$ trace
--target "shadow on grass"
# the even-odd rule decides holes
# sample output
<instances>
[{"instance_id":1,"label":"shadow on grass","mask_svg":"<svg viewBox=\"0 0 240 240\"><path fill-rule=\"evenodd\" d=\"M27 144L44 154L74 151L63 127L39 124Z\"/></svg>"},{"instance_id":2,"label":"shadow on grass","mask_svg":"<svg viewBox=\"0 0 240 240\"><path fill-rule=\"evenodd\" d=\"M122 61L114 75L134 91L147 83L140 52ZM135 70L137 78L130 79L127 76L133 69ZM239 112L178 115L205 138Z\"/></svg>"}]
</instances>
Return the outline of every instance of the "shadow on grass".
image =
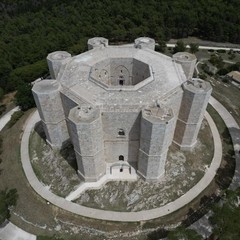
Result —
<instances>
[{"instance_id":1,"label":"shadow on grass","mask_svg":"<svg viewBox=\"0 0 240 240\"><path fill-rule=\"evenodd\" d=\"M74 151L74 149L72 144L69 139L67 142L65 142L63 146L60 150L60 155L64 158L62 159L66 160L69 165L76 171L77 171L77 163Z\"/></svg>"}]
</instances>

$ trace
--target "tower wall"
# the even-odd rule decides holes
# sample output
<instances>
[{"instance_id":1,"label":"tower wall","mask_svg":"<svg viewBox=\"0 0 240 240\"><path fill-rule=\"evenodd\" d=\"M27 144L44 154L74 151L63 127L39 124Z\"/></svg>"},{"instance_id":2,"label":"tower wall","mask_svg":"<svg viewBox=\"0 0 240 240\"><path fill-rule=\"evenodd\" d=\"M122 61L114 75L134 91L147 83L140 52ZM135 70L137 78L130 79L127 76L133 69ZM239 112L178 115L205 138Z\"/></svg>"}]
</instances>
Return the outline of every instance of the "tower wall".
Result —
<instances>
[{"instance_id":1,"label":"tower wall","mask_svg":"<svg viewBox=\"0 0 240 240\"><path fill-rule=\"evenodd\" d=\"M169 109L165 109L158 107L154 107L152 108L143 110L142 114L141 125L141 132L140 145L138 165L138 173L144 178L148 181L159 181L164 174L165 170L165 165L168 149L172 142L174 130L175 120L174 122L173 112Z\"/></svg>"},{"instance_id":2,"label":"tower wall","mask_svg":"<svg viewBox=\"0 0 240 240\"><path fill-rule=\"evenodd\" d=\"M108 45L108 39L101 37L95 37L88 40L88 50L90 50L96 48L107 47Z\"/></svg>"},{"instance_id":3,"label":"tower wall","mask_svg":"<svg viewBox=\"0 0 240 240\"><path fill-rule=\"evenodd\" d=\"M77 160L78 170L80 177L86 181L96 181L105 174L105 165L104 150L102 124L100 113L100 111L91 107L91 106L84 105L82 106L78 106L72 109L69 114L68 125L71 140L73 144Z\"/></svg>"},{"instance_id":4,"label":"tower wall","mask_svg":"<svg viewBox=\"0 0 240 240\"><path fill-rule=\"evenodd\" d=\"M141 37L136 39L135 39L134 43L134 47L136 48L143 49L148 49L155 50L155 40L151 38L145 37Z\"/></svg>"},{"instance_id":5,"label":"tower wall","mask_svg":"<svg viewBox=\"0 0 240 240\"><path fill-rule=\"evenodd\" d=\"M51 78L53 79L57 79L58 74L62 65L66 64L71 58L71 54L65 51L55 51L57 52L53 52L49 54L48 53L47 60L48 66Z\"/></svg>"},{"instance_id":6,"label":"tower wall","mask_svg":"<svg viewBox=\"0 0 240 240\"><path fill-rule=\"evenodd\" d=\"M196 56L187 52L179 52L173 55L173 57L174 61L182 65L183 70L186 76L187 80L191 80L193 76L196 63L197 59Z\"/></svg>"},{"instance_id":7,"label":"tower wall","mask_svg":"<svg viewBox=\"0 0 240 240\"><path fill-rule=\"evenodd\" d=\"M35 102L37 106L47 139L47 140L52 147L60 148L65 141L69 138L63 109L59 91L60 89L60 84L55 80L43 80L34 84L32 90Z\"/></svg>"},{"instance_id":8,"label":"tower wall","mask_svg":"<svg viewBox=\"0 0 240 240\"><path fill-rule=\"evenodd\" d=\"M182 149L191 149L195 145L197 138L198 133L203 119L204 115L211 93L212 89L209 83L199 79L194 80L186 82L183 86L184 92L181 104L181 106L177 122L176 127L174 138L174 142Z\"/></svg>"}]
</instances>

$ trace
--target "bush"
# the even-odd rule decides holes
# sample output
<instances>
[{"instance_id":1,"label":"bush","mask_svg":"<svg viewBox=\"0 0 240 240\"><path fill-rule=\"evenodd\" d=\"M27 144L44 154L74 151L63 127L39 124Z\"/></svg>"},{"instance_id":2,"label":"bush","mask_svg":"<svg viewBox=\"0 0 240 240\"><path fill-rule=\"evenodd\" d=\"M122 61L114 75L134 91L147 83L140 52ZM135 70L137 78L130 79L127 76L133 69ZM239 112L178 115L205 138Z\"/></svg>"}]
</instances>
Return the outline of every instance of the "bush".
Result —
<instances>
[{"instance_id":1,"label":"bush","mask_svg":"<svg viewBox=\"0 0 240 240\"><path fill-rule=\"evenodd\" d=\"M203 73L200 73L198 76L199 78L205 80L207 77L207 75Z\"/></svg>"},{"instance_id":2,"label":"bush","mask_svg":"<svg viewBox=\"0 0 240 240\"><path fill-rule=\"evenodd\" d=\"M11 72L9 81L7 86L8 90L14 90L18 87L17 86L21 85L22 81L28 83L32 82L38 78L43 76L47 74L48 72L47 64L46 60L42 60L35 63L21 67L19 67L15 69Z\"/></svg>"},{"instance_id":3,"label":"bush","mask_svg":"<svg viewBox=\"0 0 240 240\"><path fill-rule=\"evenodd\" d=\"M221 69L217 72L218 74L223 76L224 75L225 75L230 71L226 68L223 68Z\"/></svg>"},{"instance_id":4,"label":"bush","mask_svg":"<svg viewBox=\"0 0 240 240\"><path fill-rule=\"evenodd\" d=\"M222 49L217 50L218 53L226 53L226 50Z\"/></svg>"},{"instance_id":5,"label":"bush","mask_svg":"<svg viewBox=\"0 0 240 240\"><path fill-rule=\"evenodd\" d=\"M3 99L4 95L4 91L0 86L0 101Z\"/></svg>"},{"instance_id":6,"label":"bush","mask_svg":"<svg viewBox=\"0 0 240 240\"><path fill-rule=\"evenodd\" d=\"M7 123L7 127L10 128L24 115L24 112L20 110L21 111L14 112L12 116L11 117L10 121Z\"/></svg>"},{"instance_id":7,"label":"bush","mask_svg":"<svg viewBox=\"0 0 240 240\"><path fill-rule=\"evenodd\" d=\"M15 97L16 105L18 105L21 109L21 110L25 111L35 106L35 104L31 90L32 89L32 85L29 83L22 82L17 88L17 92Z\"/></svg>"},{"instance_id":8,"label":"bush","mask_svg":"<svg viewBox=\"0 0 240 240\"><path fill-rule=\"evenodd\" d=\"M37 236L37 240L63 240L63 239L58 237L54 235L55 236Z\"/></svg>"},{"instance_id":9,"label":"bush","mask_svg":"<svg viewBox=\"0 0 240 240\"><path fill-rule=\"evenodd\" d=\"M6 110L6 105L5 104L1 104L0 107L0 117Z\"/></svg>"},{"instance_id":10,"label":"bush","mask_svg":"<svg viewBox=\"0 0 240 240\"><path fill-rule=\"evenodd\" d=\"M10 189L9 191L5 190L0 192L0 226L3 222L4 223L5 220L10 218L10 214L9 207L17 205L16 204L18 196L17 191L16 189Z\"/></svg>"}]
</instances>

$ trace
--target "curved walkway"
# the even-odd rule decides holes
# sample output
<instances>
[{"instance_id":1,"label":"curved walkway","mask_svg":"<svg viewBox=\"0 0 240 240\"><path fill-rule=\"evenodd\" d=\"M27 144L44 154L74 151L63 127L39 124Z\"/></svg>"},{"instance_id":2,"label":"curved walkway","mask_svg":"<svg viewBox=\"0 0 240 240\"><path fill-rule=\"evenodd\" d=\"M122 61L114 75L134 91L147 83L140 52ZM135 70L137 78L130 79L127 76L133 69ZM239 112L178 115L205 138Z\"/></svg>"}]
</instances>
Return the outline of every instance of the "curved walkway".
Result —
<instances>
[{"instance_id":1,"label":"curved walkway","mask_svg":"<svg viewBox=\"0 0 240 240\"><path fill-rule=\"evenodd\" d=\"M25 231L19 228L15 225L10 222L6 223L3 227L0 228L0 239L3 240L36 240L36 236Z\"/></svg>"},{"instance_id":2,"label":"curved walkway","mask_svg":"<svg viewBox=\"0 0 240 240\"><path fill-rule=\"evenodd\" d=\"M223 105L218 101L215 98L211 97L209 101L209 102L218 113L220 115L228 129L231 137L235 153L235 159L236 163L234 176L232 182L229 187L229 188L233 190L239 187L240 187L240 129L238 124L233 117Z\"/></svg>"},{"instance_id":3,"label":"curved walkway","mask_svg":"<svg viewBox=\"0 0 240 240\"><path fill-rule=\"evenodd\" d=\"M240 187L240 138L240 130L239 126L235 120L232 116L222 104L214 98L212 96L209 101L209 102L212 106L218 113L223 120L229 131L232 141L234 147L235 155L235 161L236 163L234 176L232 180L232 182L229 187L229 189L234 190L239 187ZM209 223L208 219L212 214L211 210L209 212L197 221L190 226L191 229L194 229L199 233L205 238L209 237L210 236L212 232L212 228Z\"/></svg>"},{"instance_id":4,"label":"curved walkway","mask_svg":"<svg viewBox=\"0 0 240 240\"><path fill-rule=\"evenodd\" d=\"M53 204L57 206L73 213L92 218L104 220L117 221L133 222L145 220L149 220L161 217L171 213L181 208L191 201L196 197L208 186L215 176L216 172L220 165L222 157L222 146L220 137L216 126L212 119L208 113L204 114L208 122L212 132L214 140L214 153L213 160L210 166L203 177L195 186L182 196L174 201L169 203L164 206L157 208L149 210L145 210L137 212L119 212L96 209L85 207L72 202L70 202L54 194L41 184L37 178L32 168L29 157L29 138L32 130L36 123L40 120L37 110L28 120L23 134L21 146L21 158L24 171L29 182L33 189L42 197Z\"/></svg>"},{"instance_id":5,"label":"curved walkway","mask_svg":"<svg viewBox=\"0 0 240 240\"><path fill-rule=\"evenodd\" d=\"M13 113L20 110L19 107L16 107L14 108L1 117L0 122L0 131L2 130L5 125L9 122Z\"/></svg>"}]
</instances>

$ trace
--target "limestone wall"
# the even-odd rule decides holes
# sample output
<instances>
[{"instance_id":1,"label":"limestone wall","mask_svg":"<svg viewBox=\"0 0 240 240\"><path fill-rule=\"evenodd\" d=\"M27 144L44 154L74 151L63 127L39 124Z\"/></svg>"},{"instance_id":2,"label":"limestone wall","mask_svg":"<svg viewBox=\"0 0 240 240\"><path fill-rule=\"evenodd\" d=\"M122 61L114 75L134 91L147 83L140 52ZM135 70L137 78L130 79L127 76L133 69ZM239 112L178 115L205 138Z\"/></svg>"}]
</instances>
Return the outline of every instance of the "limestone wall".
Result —
<instances>
[{"instance_id":1,"label":"limestone wall","mask_svg":"<svg viewBox=\"0 0 240 240\"><path fill-rule=\"evenodd\" d=\"M159 181L164 174L165 170L165 164L168 148L172 142L174 127L175 123L173 113L170 109L165 109L158 107L153 107L148 109L143 110L141 122L141 133L139 154L138 167L138 173L144 177L148 181Z\"/></svg>"},{"instance_id":2,"label":"limestone wall","mask_svg":"<svg viewBox=\"0 0 240 240\"><path fill-rule=\"evenodd\" d=\"M72 109L69 114L68 127L70 132L71 140L73 144L77 160L78 170L81 177L86 181L95 181L99 179L105 172L105 167L104 148L103 139L102 124L100 115L100 111L88 105L89 106L78 106Z\"/></svg>"},{"instance_id":3,"label":"limestone wall","mask_svg":"<svg viewBox=\"0 0 240 240\"><path fill-rule=\"evenodd\" d=\"M32 89L33 94L35 102L37 106L44 128L47 137L47 141L52 145L50 146L55 147L60 148L62 145L69 137L66 124L65 117L60 96L60 83L55 80L42 80L42 81L35 83Z\"/></svg>"},{"instance_id":4,"label":"limestone wall","mask_svg":"<svg viewBox=\"0 0 240 240\"><path fill-rule=\"evenodd\" d=\"M191 149L194 145L196 143L197 137L203 118L211 93L212 89L209 83L199 79L195 79L197 80L186 82L183 87L184 91L182 100L175 132L174 138L174 142L182 149Z\"/></svg>"},{"instance_id":5,"label":"limestone wall","mask_svg":"<svg viewBox=\"0 0 240 240\"><path fill-rule=\"evenodd\" d=\"M67 53L69 52L61 51L55 51L57 52L53 52L49 54L48 53L47 60L48 66L50 74L52 79L57 79L57 77L61 67L68 62L71 58L71 54Z\"/></svg>"},{"instance_id":6,"label":"limestone wall","mask_svg":"<svg viewBox=\"0 0 240 240\"><path fill-rule=\"evenodd\" d=\"M106 161L111 162L115 162L119 161L119 156L123 156L125 161L132 162L136 162L138 158L138 154L140 133L140 112L128 112L122 111L124 112L103 112L102 115L103 130L103 134L105 149L105 153Z\"/></svg>"}]
</instances>

